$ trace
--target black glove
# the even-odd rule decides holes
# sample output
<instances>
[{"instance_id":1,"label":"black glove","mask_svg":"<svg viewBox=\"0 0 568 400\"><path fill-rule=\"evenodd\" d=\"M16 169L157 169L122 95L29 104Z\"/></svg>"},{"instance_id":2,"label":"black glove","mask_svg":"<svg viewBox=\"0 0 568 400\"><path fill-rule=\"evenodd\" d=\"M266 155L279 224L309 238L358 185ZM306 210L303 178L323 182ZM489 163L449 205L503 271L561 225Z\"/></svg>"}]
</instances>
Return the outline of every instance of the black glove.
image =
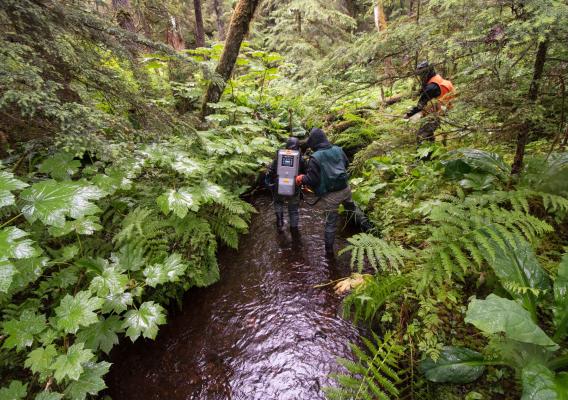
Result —
<instances>
[{"instance_id":1,"label":"black glove","mask_svg":"<svg viewBox=\"0 0 568 400\"><path fill-rule=\"evenodd\" d=\"M409 111L405 114L405 118L409 118L421 111L423 110L417 106L415 106Z\"/></svg>"}]
</instances>

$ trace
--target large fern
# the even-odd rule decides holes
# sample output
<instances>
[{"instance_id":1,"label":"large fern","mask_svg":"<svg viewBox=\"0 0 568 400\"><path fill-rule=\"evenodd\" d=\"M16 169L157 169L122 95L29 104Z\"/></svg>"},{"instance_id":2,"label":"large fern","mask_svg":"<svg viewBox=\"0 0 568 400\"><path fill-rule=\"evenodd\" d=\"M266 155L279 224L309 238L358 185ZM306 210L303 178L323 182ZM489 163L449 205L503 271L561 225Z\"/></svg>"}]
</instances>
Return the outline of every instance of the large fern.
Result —
<instances>
[{"instance_id":1,"label":"large fern","mask_svg":"<svg viewBox=\"0 0 568 400\"><path fill-rule=\"evenodd\" d=\"M371 400L377 399L384 400L395 399L399 397L400 390L399 386L403 384L401 376L404 372L399 365L400 360L404 354L404 348L397 343L393 333L387 332L382 340L373 332L373 341L362 337L365 349L351 343L351 347L357 359L356 362L339 357L338 362L347 369L347 374L332 374L338 385L337 387L327 387L323 389L330 400L356 400L360 399Z\"/></svg>"},{"instance_id":2,"label":"large fern","mask_svg":"<svg viewBox=\"0 0 568 400\"><path fill-rule=\"evenodd\" d=\"M351 268L357 267L357 271L361 273L365 265L365 259L367 259L374 270L377 271L381 270L386 272L391 271L399 272L404 266L404 258L409 254L401 247L390 243L370 234L364 233L360 233L348 239L349 245L342 249L339 253L351 252Z\"/></svg>"},{"instance_id":3,"label":"large fern","mask_svg":"<svg viewBox=\"0 0 568 400\"><path fill-rule=\"evenodd\" d=\"M407 285L409 280L408 276L402 275L391 275L387 276L381 275L377 275L366 278L364 284L358 287L343 300L343 315L351 318L356 322L362 319L366 321L372 322L380 309L386 301L401 293L401 290Z\"/></svg>"},{"instance_id":4,"label":"large fern","mask_svg":"<svg viewBox=\"0 0 568 400\"><path fill-rule=\"evenodd\" d=\"M568 179L565 178L568 176L568 152L553 154L548 158L536 156L530 157L527 160L526 169L521 178L519 186L546 193L568 197Z\"/></svg>"},{"instance_id":5,"label":"large fern","mask_svg":"<svg viewBox=\"0 0 568 400\"><path fill-rule=\"evenodd\" d=\"M497 192L481 195L474 195L463 198L449 199L436 205L429 214L428 219L432 225L430 236L427 241L429 245L420 255L421 263L425 268L419 272L422 284L418 285L424 290L432 281L442 285L445 280L457 277L461 279L473 269L481 267L484 262L491 263L499 249L505 252L510 251L510 247L522 239L533 241L547 233L552 232L553 228L546 222L529 214L528 198L535 194L527 191Z\"/></svg>"}]
</instances>

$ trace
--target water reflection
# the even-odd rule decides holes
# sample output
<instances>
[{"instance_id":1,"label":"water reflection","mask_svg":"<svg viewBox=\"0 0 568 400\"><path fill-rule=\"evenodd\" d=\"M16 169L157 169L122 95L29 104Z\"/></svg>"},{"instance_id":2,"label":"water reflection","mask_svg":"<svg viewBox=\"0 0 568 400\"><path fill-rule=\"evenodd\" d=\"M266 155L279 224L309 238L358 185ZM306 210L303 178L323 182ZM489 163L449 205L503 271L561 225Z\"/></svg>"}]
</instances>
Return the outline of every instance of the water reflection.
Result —
<instances>
[{"instance_id":1,"label":"water reflection","mask_svg":"<svg viewBox=\"0 0 568 400\"><path fill-rule=\"evenodd\" d=\"M274 218L269 198L259 198L254 204L260 212L254 216L249 235L241 239L239 252L225 250L220 255L222 281L206 289L192 290L185 300L181 311L169 316L169 323L160 332L156 341L143 341L118 349L112 356L114 364L109 377L109 393L113 399L180 399L305 400L325 399L320 387L331 383L327 374L338 370L336 356L350 357L349 342L356 340L357 331L339 316L340 298L335 295L331 287L313 288L317 284L348 274L347 260L328 261L323 254L323 226L320 213L304 204L301 210L301 236L295 237L288 232L279 236L274 229Z\"/></svg>"}]
</instances>

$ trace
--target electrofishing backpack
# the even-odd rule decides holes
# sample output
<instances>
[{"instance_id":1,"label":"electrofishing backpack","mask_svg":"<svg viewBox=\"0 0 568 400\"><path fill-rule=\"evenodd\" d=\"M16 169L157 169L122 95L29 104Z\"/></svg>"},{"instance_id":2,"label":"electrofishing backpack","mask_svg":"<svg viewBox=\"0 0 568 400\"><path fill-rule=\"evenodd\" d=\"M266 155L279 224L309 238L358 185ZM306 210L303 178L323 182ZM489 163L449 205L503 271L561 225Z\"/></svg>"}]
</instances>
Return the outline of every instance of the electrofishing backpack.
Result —
<instances>
[{"instance_id":1,"label":"electrofishing backpack","mask_svg":"<svg viewBox=\"0 0 568 400\"><path fill-rule=\"evenodd\" d=\"M300 150L283 149L278 151L277 160L277 173L278 195L287 196L293 196L296 192L295 178L298 175L300 162Z\"/></svg>"}]
</instances>

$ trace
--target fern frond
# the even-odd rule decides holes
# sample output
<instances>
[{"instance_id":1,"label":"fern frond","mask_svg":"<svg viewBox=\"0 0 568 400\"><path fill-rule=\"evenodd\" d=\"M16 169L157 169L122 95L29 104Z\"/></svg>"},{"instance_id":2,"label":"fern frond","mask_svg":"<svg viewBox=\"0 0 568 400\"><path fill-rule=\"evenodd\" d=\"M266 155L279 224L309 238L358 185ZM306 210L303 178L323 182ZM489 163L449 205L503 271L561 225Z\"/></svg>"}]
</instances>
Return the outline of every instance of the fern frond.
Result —
<instances>
[{"instance_id":1,"label":"fern frond","mask_svg":"<svg viewBox=\"0 0 568 400\"><path fill-rule=\"evenodd\" d=\"M537 288L523 286L516 282L510 281L501 281L502 286L508 291L513 294L524 295L530 293L537 297L539 297L545 294L547 290L541 290Z\"/></svg>"},{"instance_id":2,"label":"fern frond","mask_svg":"<svg viewBox=\"0 0 568 400\"><path fill-rule=\"evenodd\" d=\"M462 279L468 272L470 260L480 268L484 262L492 263L498 252L514 251L519 239L526 239L531 242L554 230L550 224L528 213L529 209L528 199L543 195L526 189L509 192L501 191L467 196L462 201L454 200L437 203L428 216L433 225L428 242L429 246L420 255L424 269L422 279L418 285L419 290L425 289L432 281L441 284L449 278L456 277ZM562 198L554 197L554 204L562 211L564 206ZM547 199L553 197L544 195Z\"/></svg>"},{"instance_id":3,"label":"fern frond","mask_svg":"<svg viewBox=\"0 0 568 400\"><path fill-rule=\"evenodd\" d=\"M361 273L365 264L364 262L366 258L375 271L396 271L398 274L404 267L404 258L408 256L407 252L402 247L395 245L369 234L363 233L354 236L348 239L349 245L340 251L339 255L349 251L351 252L351 268L357 267L358 272Z\"/></svg>"},{"instance_id":4,"label":"fern frond","mask_svg":"<svg viewBox=\"0 0 568 400\"><path fill-rule=\"evenodd\" d=\"M400 360L404 355L404 349L396 341L394 336L391 332L387 332L382 340L376 334L372 333L372 339L362 338L364 349L354 344L350 345L357 361L346 360L341 358L337 361L347 370L347 374L336 374L332 375L339 387L327 387L323 390L329 398L342 400L347 399L353 400L362 399L381 399L388 400L398 398L400 391L399 387L403 381L399 375L405 371L398 371Z\"/></svg>"},{"instance_id":5,"label":"fern frond","mask_svg":"<svg viewBox=\"0 0 568 400\"><path fill-rule=\"evenodd\" d=\"M541 197L546 210L551 213L563 216L566 216L568 213L568 199L564 197L557 195L546 193L539 193Z\"/></svg>"},{"instance_id":6,"label":"fern frond","mask_svg":"<svg viewBox=\"0 0 568 400\"><path fill-rule=\"evenodd\" d=\"M343 316L350 317L356 322L363 319L369 322L373 321L378 311L384 304L388 300L401 293L404 287L408 285L409 281L408 277L404 275L392 275L386 276L376 275L371 278L367 278L364 283L358 287L343 300Z\"/></svg>"}]
</instances>

